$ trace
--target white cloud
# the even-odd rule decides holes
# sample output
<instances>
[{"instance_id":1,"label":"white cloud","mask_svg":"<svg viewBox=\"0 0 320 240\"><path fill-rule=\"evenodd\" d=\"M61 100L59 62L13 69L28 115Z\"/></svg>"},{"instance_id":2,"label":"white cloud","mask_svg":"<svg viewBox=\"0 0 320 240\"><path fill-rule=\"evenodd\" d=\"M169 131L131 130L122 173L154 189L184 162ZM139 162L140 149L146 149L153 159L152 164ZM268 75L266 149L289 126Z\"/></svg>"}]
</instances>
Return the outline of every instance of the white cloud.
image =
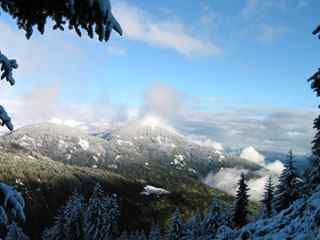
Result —
<instances>
[{"instance_id":1,"label":"white cloud","mask_svg":"<svg viewBox=\"0 0 320 240\"><path fill-rule=\"evenodd\" d=\"M278 176L280 176L282 172L284 169L284 165L281 161L277 160L273 162L268 164L265 166L267 170L268 170L272 173Z\"/></svg>"},{"instance_id":2,"label":"white cloud","mask_svg":"<svg viewBox=\"0 0 320 240\"><path fill-rule=\"evenodd\" d=\"M242 173L246 174L248 171L243 169L233 168L223 168L215 174L210 173L205 179L204 182L207 185L220 190L229 194L235 196L238 188L238 183L240 179ZM261 200L264 192L265 185L269 177L272 176L274 182L278 182L278 176L274 175L269 172L264 171L256 172L257 176L256 178L251 178L247 183L249 190L249 198L256 201Z\"/></svg>"},{"instance_id":3,"label":"white cloud","mask_svg":"<svg viewBox=\"0 0 320 240\"><path fill-rule=\"evenodd\" d=\"M261 199L263 195L265 186L267 181L269 177L270 176L265 176L255 179L250 179L247 184L248 184L249 191L249 195L252 200L257 200L255 201L261 200Z\"/></svg>"},{"instance_id":4,"label":"white cloud","mask_svg":"<svg viewBox=\"0 0 320 240\"><path fill-rule=\"evenodd\" d=\"M210 41L206 41L196 36L196 34L187 27L188 25L179 21L174 18L170 19L166 15L164 20L155 17L143 9L134 6L124 1L118 1L113 4L114 12L122 26L124 30L124 37L131 40L147 43L154 46L171 49L183 55L190 56L216 55L222 52L221 48L212 42Z\"/></svg>"},{"instance_id":5,"label":"white cloud","mask_svg":"<svg viewBox=\"0 0 320 240\"><path fill-rule=\"evenodd\" d=\"M201 136L194 136L190 138L191 141L201 146L208 147L208 148L212 148L218 151L223 152L224 149L222 144L220 143L207 138L205 139L201 139Z\"/></svg>"},{"instance_id":6,"label":"white cloud","mask_svg":"<svg viewBox=\"0 0 320 240\"><path fill-rule=\"evenodd\" d=\"M238 183L240 179L241 173L246 173L247 171L242 169L232 168L222 168L218 173L214 174L210 173L206 178L204 181L207 185L225 192L231 195L235 195L238 185Z\"/></svg>"},{"instance_id":7,"label":"white cloud","mask_svg":"<svg viewBox=\"0 0 320 240\"><path fill-rule=\"evenodd\" d=\"M150 86L146 91L144 97L143 115L153 115L158 116L167 120L173 119L182 112L185 103L184 100L184 94L173 87L169 85L164 84L157 82Z\"/></svg>"},{"instance_id":8,"label":"white cloud","mask_svg":"<svg viewBox=\"0 0 320 240\"><path fill-rule=\"evenodd\" d=\"M264 161L265 157L256 150L255 151L254 147L250 146L251 147L245 147L247 148L243 149L240 155L240 157L248 160L255 163L260 165L264 165L265 163Z\"/></svg>"}]
</instances>

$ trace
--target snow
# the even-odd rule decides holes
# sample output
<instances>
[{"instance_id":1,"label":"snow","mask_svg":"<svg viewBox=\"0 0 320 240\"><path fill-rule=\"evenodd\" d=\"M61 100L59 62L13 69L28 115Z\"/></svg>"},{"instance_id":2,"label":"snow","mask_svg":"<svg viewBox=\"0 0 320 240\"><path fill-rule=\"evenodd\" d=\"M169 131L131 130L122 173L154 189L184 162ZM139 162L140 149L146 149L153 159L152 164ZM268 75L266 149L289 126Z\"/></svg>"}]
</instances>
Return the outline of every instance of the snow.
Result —
<instances>
[{"instance_id":1,"label":"snow","mask_svg":"<svg viewBox=\"0 0 320 240\"><path fill-rule=\"evenodd\" d=\"M32 138L26 135L23 135L18 141L19 144L24 147L36 146L36 142L35 139Z\"/></svg>"},{"instance_id":2,"label":"snow","mask_svg":"<svg viewBox=\"0 0 320 240\"><path fill-rule=\"evenodd\" d=\"M23 221L27 220L24 212L25 204L25 202L21 194L18 192L12 187L3 183L0 183L0 191L4 194L5 198L4 200L3 207L6 208L10 207L10 211L13 216L17 219L21 219Z\"/></svg>"},{"instance_id":3,"label":"snow","mask_svg":"<svg viewBox=\"0 0 320 240\"><path fill-rule=\"evenodd\" d=\"M320 192L317 192L309 197L305 196L295 201L289 208L282 211L273 217L266 219L262 219L249 224L238 230L228 232L229 237L226 237L225 233L221 233L216 239L243 239L244 235L249 239L255 240L272 239L280 240L285 239L297 240L308 239L319 239L320 236L319 229L320 199Z\"/></svg>"},{"instance_id":4,"label":"snow","mask_svg":"<svg viewBox=\"0 0 320 240\"><path fill-rule=\"evenodd\" d=\"M67 144L64 140L60 139L59 138L58 144L58 148L63 148L64 149L68 148L68 142Z\"/></svg>"},{"instance_id":5,"label":"snow","mask_svg":"<svg viewBox=\"0 0 320 240\"><path fill-rule=\"evenodd\" d=\"M118 169L118 165L114 164L110 164L109 163L108 168L114 169Z\"/></svg>"},{"instance_id":6,"label":"snow","mask_svg":"<svg viewBox=\"0 0 320 240\"><path fill-rule=\"evenodd\" d=\"M143 191L139 194L148 196L151 195L161 195L170 194L170 192L162 188L160 188L150 185L148 185L144 187L144 191Z\"/></svg>"},{"instance_id":7,"label":"snow","mask_svg":"<svg viewBox=\"0 0 320 240\"><path fill-rule=\"evenodd\" d=\"M19 68L18 67L18 65L16 61L17 60L9 59L4 55L0 52L0 62L1 70L0 72L3 71L1 78L5 78L10 84L11 85L15 85L15 80L12 73L13 69Z\"/></svg>"},{"instance_id":8,"label":"snow","mask_svg":"<svg viewBox=\"0 0 320 240\"><path fill-rule=\"evenodd\" d=\"M88 141L84 139L80 138L78 143L81 148L85 151L87 151L89 149L90 145Z\"/></svg>"},{"instance_id":9,"label":"snow","mask_svg":"<svg viewBox=\"0 0 320 240\"><path fill-rule=\"evenodd\" d=\"M74 120L71 119L65 120L58 118L52 118L48 121L51 123L58 125L64 125L70 127L78 127L84 123L82 122L81 122Z\"/></svg>"},{"instance_id":10,"label":"snow","mask_svg":"<svg viewBox=\"0 0 320 240\"><path fill-rule=\"evenodd\" d=\"M160 145L162 144L161 136L157 136L156 138Z\"/></svg>"},{"instance_id":11,"label":"snow","mask_svg":"<svg viewBox=\"0 0 320 240\"><path fill-rule=\"evenodd\" d=\"M121 146L125 144L130 145L128 146L133 146L133 143L131 141L127 141L119 139L117 140L117 144Z\"/></svg>"},{"instance_id":12,"label":"snow","mask_svg":"<svg viewBox=\"0 0 320 240\"><path fill-rule=\"evenodd\" d=\"M180 154L176 154L174 157L174 160L169 164L174 165L179 169L183 169L181 168L185 167L186 163L185 160L185 156Z\"/></svg>"}]
</instances>

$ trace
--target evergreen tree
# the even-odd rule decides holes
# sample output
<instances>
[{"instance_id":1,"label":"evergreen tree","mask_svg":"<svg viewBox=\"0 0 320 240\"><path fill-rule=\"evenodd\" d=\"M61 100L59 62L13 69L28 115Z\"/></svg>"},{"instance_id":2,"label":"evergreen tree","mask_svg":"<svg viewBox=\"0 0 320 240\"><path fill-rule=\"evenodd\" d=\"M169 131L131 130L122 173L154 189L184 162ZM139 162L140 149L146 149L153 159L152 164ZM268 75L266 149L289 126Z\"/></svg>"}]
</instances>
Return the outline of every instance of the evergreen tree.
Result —
<instances>
[{"instance_id":1,"label":"evergreen tree","mask_svg":"<svg viewBox=\"0 0 320 240\"><path fill-rule=\"evenodd\" d=\"M84 213L86 205L83 196L75 192L70 198L64 207L60 210L58 215L56 218L54 226L46 230L43 235L43 240L60 240L58 239L80 240L84 239Z\"/></svg>"},{"instance_id":2,"label":"evergreen tree","mask_svg":"<svg viewBox=\"0 0 320 240\"><path fill-rule=\"evenodd\" d=\"M109 207L109 201L104 197L104 193L100 184L97 184L89 201L88 207L85 214L85 230L86 240L100 240L111 239L111 226L109 223L109 218L108 213Z\"/></svg>"},{"instance_id":3,"label":"evergreen tree","mask_svg":"<svg viewBox=\"0 0 320 240\"><path fill-rule=\"evenodd\" d=\"M153 225L151 229L149 234L149 238L147 239L152 240L161 240L161 233L160 228L158 224L154 224L156 225Z\"/></svg>"},{"instance_id":4,"label":"evergreen tree","mask_svg":"<svg viewBox=\"0 0 320 240\"><path fill-rule=\"evenodd\" d=\"M272 207L274 195L274 187L272 181L272 177L269 177L269 178L265 186L265 189L263 198L261 201L261 209L262 217L271 217L272 215L273 209Z\"/></svg>"},{"instance_id":5,"label":"evergreen tree","mask_svg":"<svg viewBox=\"0 0 320 240\"><path fill-rule=\"evenodd\" d=\"M274 204L273 206L275 211L278 212L289 207L299 196L299 180L296 169L295 169L293 161L293 153L290 149L288 156L288 159L286 163L285 162L285 167L279 179L279 183L276 190L274 200Z\"/></svg>"},{"instance_id":6,"label":"evergreen tree","mask_svg":"<svg viewBox=\"0 0 320 240\"><path fill-rule=\"evenodd\" d=\"M176 209L175 213L173 215L169 229L168 236L168 240L179 240L182 238L183 234L183 227L182 223L181 216L179 209Z\"/></svg>"},{"instance_id":7,"label":"evergreen tree","mask_svg":"<svg viewBox=\"0 0 320 240\"><path fill-rule=\"evenodd\" d=\"M248 207L249 199L248 190L249 190L247 185L245 181L245 177L243 172L242 174L238 184L239 186L237 192L235 201L234 206L232 220L234 227L239 228L243 226L248 223L248 213L249 215Z\"/></svg>"},{"instance_id":8,"label":"evergreen tree","mask_svg":"<svg viewBox=\"0 0 320 240\"><path fill-rule=\"evenodd\" d=\"M200 236L200 222L198 218L197 220L197 216L194 216L190 218L186 223L183 230L183 237L180 239L185 240L197 240Z\"/></svg>"},{"instance_id":9,"label":"evergreen tree","mask_svg":"<svg viewBox=\"0 0 320 240\"><path fill-rule=\"evenodd\" d=\"M223 224L223 218L221 212L221 208L219 200L217 198L213 198L211 205L210 204L209 210L202 223L202 235L207 236L209 239L210 235L212 238L216 233L219 227L219 226Z\"/></svg>"},{"instance_id":10,"label":"evergreen tree","mask_svg":"<svg viewBox=\"0 0 320 240\"><path fill-rule=\"evenodd\" d=\"M110 198L104 196L104 193L100 185L101 184L97 184L91 197L89 201L88 207L85 214L85 240L100 240L115 239L118 235L118 224L120 216L120 212L117 199L117 195L113 194Z\"/></svg>"},{"instance_id":11,"label":"evergreen tree","mask_svg":"<svg viewBox=\"0 0 320 240\"><path fill-rule=\"evenodd\" d=\"M308 186L309 190L313 191L317 188L318 188L320 180L320 114L314 121L313 127L316 131L316 133L312 142L312 155L313 153L312 160L312 165L310 169L309 168L308 182ZM311 87L318 97L320 96L320 67L319 70L308 79L308 81L311 81ZM319 34L320 30L320 24L319 27L314 32L314 34ZM320 109L320 104L319 107Z\"/></svg>"},{"instance_id":12,"label":"evergreen tree","mask_svg":"<svg viewBox=\"0 0 320 240\"><path fill-rule=\"evenodd\" d=\"M110 225L110 228L111 234L113 237L118 235L119 231L118 227L120 216L120 209L118 203L118 199L116 194L112 194L110 198L109 199L105 199L106 203L108 218L106 219Z\"/></svg>"},{"instance_id":13,"label":"evergreen tree","mask_svg":"<svg viewBox=\"0 0 320 240\"><path fill-rule=\"evenodd\" d=\"M5 238L5 240L29 240L29 238L25 235L20 227L14 222L8 226L8 230L7 234Z\"/></svg>"}]
</instances>

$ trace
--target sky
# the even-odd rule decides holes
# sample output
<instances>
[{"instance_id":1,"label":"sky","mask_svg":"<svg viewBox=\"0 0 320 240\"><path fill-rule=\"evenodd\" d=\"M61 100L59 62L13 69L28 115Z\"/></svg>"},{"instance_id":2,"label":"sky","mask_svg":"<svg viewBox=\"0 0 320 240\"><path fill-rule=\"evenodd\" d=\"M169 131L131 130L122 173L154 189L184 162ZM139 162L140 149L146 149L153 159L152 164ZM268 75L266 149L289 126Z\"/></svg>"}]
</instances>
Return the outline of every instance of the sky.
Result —
<instances>
[{"instance_id":1,"label":"sky","mask_svg":"<svg viewBox=\"0 0 320 240\"><path fill-rule=\"evenodd\" d=\"M203 141L210 139L221 143L225 146L242 147L251 145L261 149L285 152L291 149L299 153L308 153L313 135L312 123L317 114L317 100L306 80L318 67L317 59L320 42L311 33L319 22L316 11L320 6L320 2L315 0L192 0L188 1L178 0L148 1L144 0L112 0L114 14L124 29L123 38L114 33L109 43L102 43L85 37L79 38L72 32L52 31L50 22L44 36L36 33L27 41L23 31L19 30L12 19L3 13L0 18L0 50L10 58L17 59L19 67L15 74L17 85L12 88L2 82L1 104L7 107L17 127L34 123L53 120L70 125L90 124L107 128L113 125L152 116L157 122L171 126L181 133Z\"/></svg>"}]
</instances>

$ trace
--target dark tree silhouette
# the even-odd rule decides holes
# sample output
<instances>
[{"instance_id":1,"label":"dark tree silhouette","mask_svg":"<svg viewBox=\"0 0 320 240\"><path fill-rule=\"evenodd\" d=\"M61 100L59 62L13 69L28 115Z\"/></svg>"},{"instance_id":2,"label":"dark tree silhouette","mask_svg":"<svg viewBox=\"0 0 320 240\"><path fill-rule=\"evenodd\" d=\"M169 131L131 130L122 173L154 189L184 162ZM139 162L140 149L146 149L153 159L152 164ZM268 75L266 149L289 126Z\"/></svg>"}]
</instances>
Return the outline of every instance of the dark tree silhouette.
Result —
<instances>
[{"instance_id":1,"label":"dark tree silhouette","mask_svg":"<svg viewBox=\"0 0 320 240\"><path fill-rule=\"evenodd\" d=\"M297 171L294 165L293 157L293 153L290 149L288 156L288 159L285 165L285 168L282 173L279 179L279 183L277 187L277 189L275 193L274 204L274 209L276 212L280 212L280 211L289 207L294 201L298 199L300 195L299 192L299 188L300 182L299 178L297 174Z\"/></svg>"},{"instance_id":2,"label":"dark tree silhouette","mask_svg":"<svg viewBox=\"0 0 320 240\"><path fill-rule=\"evenodd\" d=\"M271 217L272 215L273 209L272 207L274 195L274 187L272 181L272 177L269 177L268 181L265 186L265 189L263 198L261 201L262 206L261 209L262 217Z\"/></svg>"},{"instance_id":3,"label":"dark tree silhouette","mask_svg":"<svg viewBox=\"0 0 320 240\"><path fill-rule=\"evenodd\" d=\"M239 228L243 226L248 223L248 216L249 212L248 208L249 200L248 190L249 190L248 186L245 180L245 176L243 172L242 174L238 184L239 185L236 196L233 212L233 219L232 217L233 225L237 228Z\"/></svg>"},{"instance_id":4,"label":"dark tree silhouette","mask_svg":"<svg viewBox=\"0 0 320 240\"><path fill-rule=\"evenodd\" d=\"M313 153L312 161L312 165L310 169L309 170L308 183L308 187L311 191L315 190L318 186L320 182L320 116L319 116L314 120L314 124L313 127L316 131L316 133L312 142L312 155ZM308 80L311 84L311 89L315 92L317 97L319 97L320 95L320 67L317 72L312 75ZM318 35L319 39L320 37L320 24L313 32L314 35Z\"/></svg>"}]
</instances>

